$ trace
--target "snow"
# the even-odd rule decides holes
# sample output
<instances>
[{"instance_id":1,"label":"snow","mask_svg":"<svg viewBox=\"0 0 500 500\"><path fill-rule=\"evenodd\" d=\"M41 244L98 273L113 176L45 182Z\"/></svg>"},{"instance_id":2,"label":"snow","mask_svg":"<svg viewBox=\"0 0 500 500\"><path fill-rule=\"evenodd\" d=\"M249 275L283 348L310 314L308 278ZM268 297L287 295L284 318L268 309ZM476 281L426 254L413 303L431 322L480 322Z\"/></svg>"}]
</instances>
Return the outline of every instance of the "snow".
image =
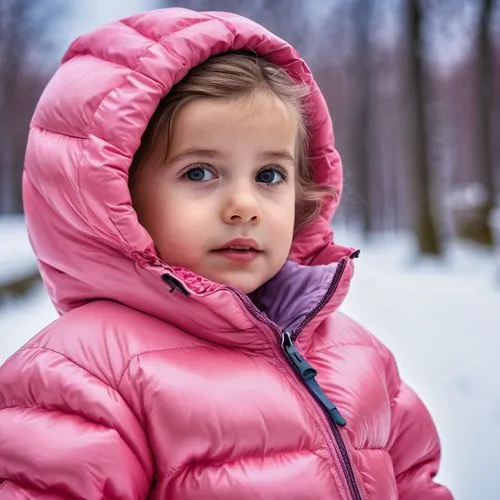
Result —
<instances>
[{"instance_id":1,"label":"snow","mask_svg":"<svg viewBox=\"0 0 500 500\"><path fill-rule=\"evenodd\" d=\"M0 286L20 277L30 275L36 271L36 265L23 222L23 218L19 216L0 217Z\"/></svg>"},{"instance_id":2,"label":"snow","mask_svg":"<svg viewBox=\"0 0 500 500\"><path fill-rule=\"evenodd\" d=\"M488 252L462 247L452 247L444 263L412 259L411 241L403 237L380 237L369 244L362 244L356 234L340 230L336 235L337 241L362 248L362 255L356 262L356 272L350 293L343 306L343 310L372 330L395 354L402 376L417 392L429 408L436 422L443 446L443 458L439 479L451 488L457 500L498 500L500 496L500 475L496 472L500 446L500 373L498 367L498 354L500 350L500 280L494 256ZM40 285L23 299L0 304L0 363L41 328L58 317ZM28 268L34 263L21 220L0 223L1 261L11 264L1 266L1 276L9 267Z\"/></svg>"}]
</instances>

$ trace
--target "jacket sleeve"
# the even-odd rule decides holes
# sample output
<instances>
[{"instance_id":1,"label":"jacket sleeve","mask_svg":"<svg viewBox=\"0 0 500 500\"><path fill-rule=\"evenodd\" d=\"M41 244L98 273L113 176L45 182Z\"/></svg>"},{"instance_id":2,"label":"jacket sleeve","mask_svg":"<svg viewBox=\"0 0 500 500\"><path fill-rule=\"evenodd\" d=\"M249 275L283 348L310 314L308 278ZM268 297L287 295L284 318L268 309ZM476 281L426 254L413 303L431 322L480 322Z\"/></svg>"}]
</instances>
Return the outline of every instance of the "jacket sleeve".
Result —
<instances>
[{"instance_id":1,"label":"jacket sleeve","mask_svg":"<svg viewBox=\"0 0 500 500\"><path fill-rule=\"evenodd\" d=\"M139 500L147 497L153 475L153 466L145 435L137 419L111 380L107 380L103 374L94 375L62 354L45 348L30 347L20 350L0 366L0 499L5 500L37 499L44 500L75 499Z\"/></svg>"},{"instance_id":2,"label":"jacket sleeve","mask_svg":"<svg viewBox=\"0 0 500 500\"><path fill-rule=\"evenodd\" d=\"M389 443L389 451L393 464L397 485L400 500L453 500L452 495L447 488L435 482L434 478L438 472L441 453L439 439L435 425L427 409L415 392L400 379L396 363L391 353L384 348L384 355L390 392L392 396L391 403L391 433Z\"/></svg>"}]
</instances>

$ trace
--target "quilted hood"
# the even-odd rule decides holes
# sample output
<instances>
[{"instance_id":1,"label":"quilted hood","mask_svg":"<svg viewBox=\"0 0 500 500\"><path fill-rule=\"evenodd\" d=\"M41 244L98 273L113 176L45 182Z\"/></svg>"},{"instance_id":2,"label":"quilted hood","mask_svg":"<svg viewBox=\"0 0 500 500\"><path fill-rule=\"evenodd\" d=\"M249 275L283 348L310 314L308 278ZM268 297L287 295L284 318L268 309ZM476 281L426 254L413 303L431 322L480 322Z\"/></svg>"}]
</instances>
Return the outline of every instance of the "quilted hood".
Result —
<instances>
[{"instance_id":1,"label":"quilted hood","mask_svg":"<svg viewBox=\"0 0 500 500\"><path fill-rule=\"evenodd\" d=\"M337 195L325 202L317 219L295 237L290 256L291 260L306 266L336 262L353 250L333 244L330 221L338 205L342 186L342 170L340 158L334 146L332 124L325 101L310 71L293 47L254 22L235 14L216 12L197 12L175 7L143 13L106 25L75 40L64 55L61 66L46 87L33 116L27 148L23 187L27 226L45 285L57 310L64 313L89 301L105 297L164 318L166 288L161 276L168 272L197 297L217 291L219 286L184 269L172 269L158 257L150 236L139 223L131 202L128 186L128 170L143 133L160 100L189 70L211 56L233 50L251 50L281 66L294 78L307 84L310 89L310 152L314 180L334 187Z\"/></svg>"}]
</instances>

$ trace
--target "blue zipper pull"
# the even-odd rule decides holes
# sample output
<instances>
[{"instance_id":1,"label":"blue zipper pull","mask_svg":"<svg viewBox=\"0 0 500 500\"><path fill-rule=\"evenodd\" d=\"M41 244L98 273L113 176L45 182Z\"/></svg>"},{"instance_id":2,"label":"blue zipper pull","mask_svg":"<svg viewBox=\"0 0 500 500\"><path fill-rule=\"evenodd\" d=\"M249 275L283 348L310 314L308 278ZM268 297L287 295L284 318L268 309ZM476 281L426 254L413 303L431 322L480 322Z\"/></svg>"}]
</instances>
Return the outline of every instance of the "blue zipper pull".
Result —
<instances>
[{"instance_id":1,"label":"blue zipper pull","mask_svg":"<svg viewBox=\"0 0 500 500\"><path fill-rule=\"evenodd\" d=\"M336 406L328 397L315 379L317 372L298 351L294 345L289 332L284 331L282 335L282 348L289 362L301 378L309 390L326 411L336 424L341 426L345 426L347 422L342 416Z\"/></svg>"},{"instance_id":2,"label":"blue zipper pull","mask_svg":"<svg viewBox=\"0 0 500 500\"><path fill-rule=\"evenodd\" d=\"M284 332L282 336L282 347L289 361L293 367L299 374L304 380L312 379L317 375L317 371L302 357L295 347L288 332Z\"/></svg>"}]
</instances>

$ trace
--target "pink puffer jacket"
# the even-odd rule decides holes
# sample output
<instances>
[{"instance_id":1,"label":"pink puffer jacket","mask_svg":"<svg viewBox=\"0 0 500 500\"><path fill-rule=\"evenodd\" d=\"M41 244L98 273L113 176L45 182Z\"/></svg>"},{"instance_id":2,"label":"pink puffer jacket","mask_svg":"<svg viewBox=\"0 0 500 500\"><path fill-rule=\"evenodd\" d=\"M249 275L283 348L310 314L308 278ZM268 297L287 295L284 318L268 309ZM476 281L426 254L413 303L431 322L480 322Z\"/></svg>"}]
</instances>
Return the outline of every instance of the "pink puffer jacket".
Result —
<instances>
[{"instance_id":1,"label":"pink puffer jacket","mask_svg":"<svg viewBox=\"0 0 500 500\"><path fill-rule=\"evenodd\" d=\"M236 49L250 49L279 64L311 87L311 150L315 180L333 185L340 195L342 173L326 105L306 65L289 45L249 20L231 14L197 13L176 8L145 13L107 26L75 40L42 97L33 118L26 159L24 191L28 227L46 287L61 316L15 354L0 368L0 499L155 499L188 500L367 499L450 500L451 494L433 481L439 465L439 443L432 420L417 396L401 382L392 356L373 336L337 310L348 290L355 251L333 244L329 223L339 200L324 206L318 219L295 238L290 260L276 276L249 298L236 290L210 282L159 260L149 234L138 224L127 186L127 170L148 121L163 95L193 67L214 54Z\"/></svg>"}]
</instances>

